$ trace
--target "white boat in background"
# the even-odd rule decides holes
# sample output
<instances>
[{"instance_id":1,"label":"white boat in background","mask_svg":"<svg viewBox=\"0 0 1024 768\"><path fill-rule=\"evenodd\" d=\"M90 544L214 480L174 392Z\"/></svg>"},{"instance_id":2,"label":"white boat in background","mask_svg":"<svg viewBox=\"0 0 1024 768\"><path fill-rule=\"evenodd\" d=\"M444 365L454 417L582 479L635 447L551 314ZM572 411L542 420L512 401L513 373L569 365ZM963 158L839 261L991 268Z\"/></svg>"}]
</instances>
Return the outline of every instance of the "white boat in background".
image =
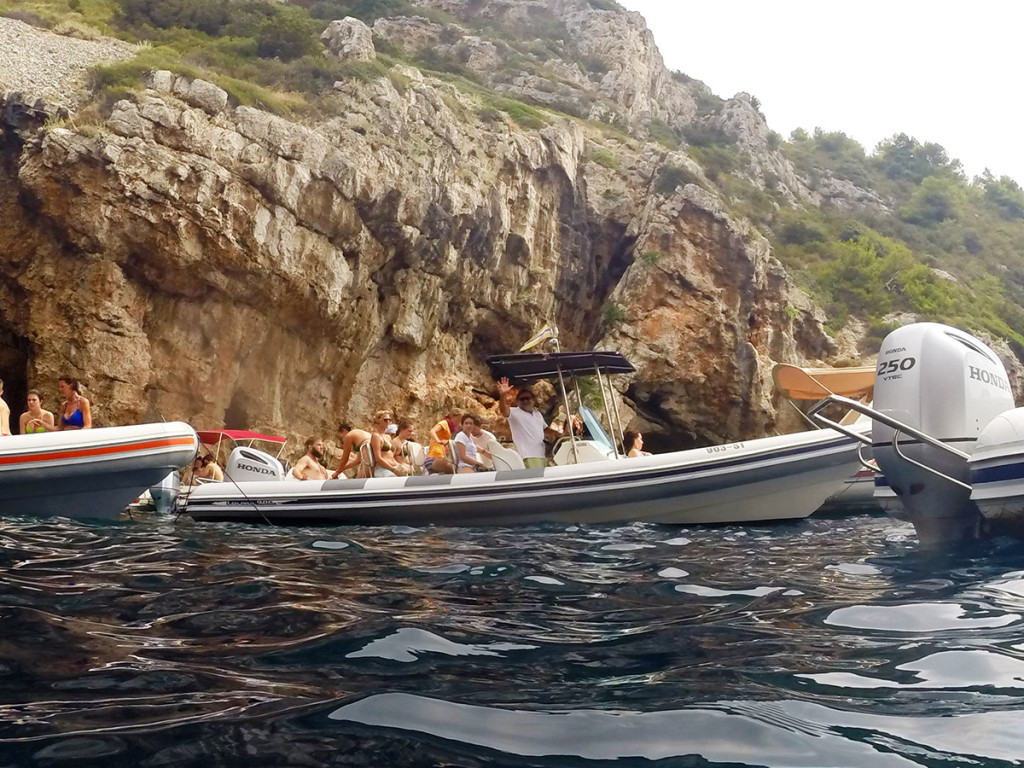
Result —
<instances>
[{"instance_id":1,"label":"white boat in background","mask_svg":"<svg viewBox=\"0 0 1024 768\"><path fill-rule=\"evenodd\" d=\"M836 395L870 404L873 394L876 373L875 366L834 368L809 368L788 364L776 364L773 369L773 377L777 389L787 397L790 402L803 401L818 403L831 396ZM863 446L860 452L861 466L858 471L846 479L838 490L824 502L817 512L825 514L846 514L879 511L881 507L874 496L878 470L870 455L870 448ZM859 413L850 409L839 423L852 426L857 420ZM805 415L809 424L813 426L815 421Z\"/></svg>"},{"instance_id":2,"label":"white boat in background","mask_svg":"<svg viewBox=\"0 0 1024 768\"><path fill-rule=\"evenodd\" d=\"M0 514L110 519L117 517L126 506L175 470L190 463L198 451L198 437L191 426L181 422L163 423L52 432L6 437L0 440Z\"/></svg>"},{"instance_id":3,"label":"white boat in background","mask_svg":"<svg viewBox=\"0 0 1024 768\"><path fill-rule=\"evenodd\" d=\"M936 545L973 539L988 533L1024 534L1024 409L1015 408L1009 380L1000 358L983 342L959 329L936 323L916 323L897 329L884 338L878 361L874 404L872 408L835 396L824 401L855 409L874 420L869 440L883 476L878 479L875 495L885 510L895 517L912 522L923 545ZM844 428L821 416L817 406L811 414L818 422L844 432Z\"/></svg>"},{"instance_id":4,"label":"white boat in background","mask_svg":"<svg viewBox=\"0 0 1024 768\"><path fill-rule=\"evenodd\" d=\"M822 429L636 458L625 458L594 417L583 412L589 435L564 438L556 453L565 465L464 474L319 481L288 481L279 460L253 448L235 448L226 467L227 482L202 484L183 497L183 509L196 520L246 520L255 522L412 525L501 526L543 522L576 523L646 522L676 524L746 523L807 518L859 470L856 438ZM610 423L619 421L608 405L606 375L632 372L634 368L620 353L599 351L504 355L488 360L495 377L523 381L555 377L560 383L566 413L572 413L564 382L566 377L596 375Z\"/></svg>"}]
</instances>

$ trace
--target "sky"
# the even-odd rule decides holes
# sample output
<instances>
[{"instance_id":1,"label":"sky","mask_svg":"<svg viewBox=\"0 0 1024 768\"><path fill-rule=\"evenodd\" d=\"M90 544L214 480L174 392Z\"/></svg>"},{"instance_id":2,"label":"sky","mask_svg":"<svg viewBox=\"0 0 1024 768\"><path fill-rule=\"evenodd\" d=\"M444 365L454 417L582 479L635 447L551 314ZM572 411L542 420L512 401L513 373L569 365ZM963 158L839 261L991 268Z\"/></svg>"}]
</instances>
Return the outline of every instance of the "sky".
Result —
<instances>
[{"instance_id":1,"label":"sky","mask_svg":"<svg viewBox=\"0 0 1024 768\"><path fill-rule=\"evenodd\" d=\"M1020 80L1024 59L1019 46L1024 24L1024 4L1016 0L933 0L859 0L853 3L811 0L618 0L619 4L644 16L668 68L705 82L716 95L726 98L743 91L756 96L770 128L787 139L793 129L841 131L859 142L869 154L879 141L900 132L944 147L949 157L961 160L969 179L989 168L996 177L1008 175L1024 187L1024 100Z\"/></svg>"}]
</instances>

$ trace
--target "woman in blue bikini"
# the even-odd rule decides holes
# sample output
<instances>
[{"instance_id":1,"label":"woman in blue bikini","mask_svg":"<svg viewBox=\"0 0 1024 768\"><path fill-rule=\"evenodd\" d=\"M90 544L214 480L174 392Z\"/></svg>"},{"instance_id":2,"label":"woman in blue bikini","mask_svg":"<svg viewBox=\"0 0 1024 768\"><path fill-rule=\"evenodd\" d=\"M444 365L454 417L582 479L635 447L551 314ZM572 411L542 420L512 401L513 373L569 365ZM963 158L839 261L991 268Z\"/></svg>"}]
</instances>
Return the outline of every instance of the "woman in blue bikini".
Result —
<instances>
[{"instance_id":1,"label":"woman in blue bikini","mask_svg":"<svg viewBox=\"0 0 1024 768\"><path fill-rule=\"evenodd\" d=\"M65 400L62 404L56 424L47 424L38 418L28 422L32 427L37 428L41 426L48 431L58 431L78 429L88 429L92 427L91 410L89 400L80 395L80 386L78 380L64 375L58 382L58 388L61 395Z\"/></svg>"}]
</instances>

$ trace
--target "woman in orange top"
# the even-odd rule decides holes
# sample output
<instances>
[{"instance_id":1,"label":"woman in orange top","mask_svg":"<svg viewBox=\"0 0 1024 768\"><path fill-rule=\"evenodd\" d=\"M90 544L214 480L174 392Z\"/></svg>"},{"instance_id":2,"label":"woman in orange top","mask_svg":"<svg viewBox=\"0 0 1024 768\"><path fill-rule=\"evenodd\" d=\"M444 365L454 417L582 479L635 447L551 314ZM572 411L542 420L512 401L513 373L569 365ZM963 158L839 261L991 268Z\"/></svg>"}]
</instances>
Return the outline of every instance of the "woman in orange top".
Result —
<instances>
[{"instance_id":1,"label":"woman in orange top","mask_svg":"<svg viewBox=\"0 0 1024 768\"><path fill-rule=\"evenodd\" d=\"M452 436L460 429L460 422L461 412L453 410L430 430L430 443L424 463L424 471L428 474L454 474L454 466L451 460L446 456Z\"/></svg>"}]
</instances>

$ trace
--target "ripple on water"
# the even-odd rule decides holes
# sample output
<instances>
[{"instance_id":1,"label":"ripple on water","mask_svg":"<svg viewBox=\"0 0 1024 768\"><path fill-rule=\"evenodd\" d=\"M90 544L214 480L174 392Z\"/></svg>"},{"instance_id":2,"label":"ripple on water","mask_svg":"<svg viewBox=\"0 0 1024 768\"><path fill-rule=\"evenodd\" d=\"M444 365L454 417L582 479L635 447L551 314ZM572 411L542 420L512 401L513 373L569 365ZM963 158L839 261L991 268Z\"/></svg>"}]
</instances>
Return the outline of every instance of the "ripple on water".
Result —
<instances>
[{"instance_id":1,"label":"ripple on water","mask_svg":"<svg viewBox=\"0 0 1024 768\"><path fill-rule=\"evenodd\" d=\"M917 552L911 528L876 516L747 527L566 526L472 529L385 527L292 528L162 521L124 525L5 520L0 533L0 759L2 765L137 765L185 768L219 765L362 765L560 766L605 761L628 767L662 759L669 765L843 766L1016 765L1024 753L1024 732L1016 725L1024 705L1023 547L997 544L944 557Z\"/></svg>"},{"instance_id":2,"label":"ripple on water","mask_svg":"<svg viewBox=\"0 0 1024 768\"><path fill-rule=\"evenodd\" d=\"M922 602L913 604L891 605L857 605L839 608L831 612L825 620L828 625L866 630L874 630L895 633L922 634L945 632L971 631L981 629L1007 627L1021 622L1021 615L974 605L947 603Z\"/></svg>"}]
</instances>

